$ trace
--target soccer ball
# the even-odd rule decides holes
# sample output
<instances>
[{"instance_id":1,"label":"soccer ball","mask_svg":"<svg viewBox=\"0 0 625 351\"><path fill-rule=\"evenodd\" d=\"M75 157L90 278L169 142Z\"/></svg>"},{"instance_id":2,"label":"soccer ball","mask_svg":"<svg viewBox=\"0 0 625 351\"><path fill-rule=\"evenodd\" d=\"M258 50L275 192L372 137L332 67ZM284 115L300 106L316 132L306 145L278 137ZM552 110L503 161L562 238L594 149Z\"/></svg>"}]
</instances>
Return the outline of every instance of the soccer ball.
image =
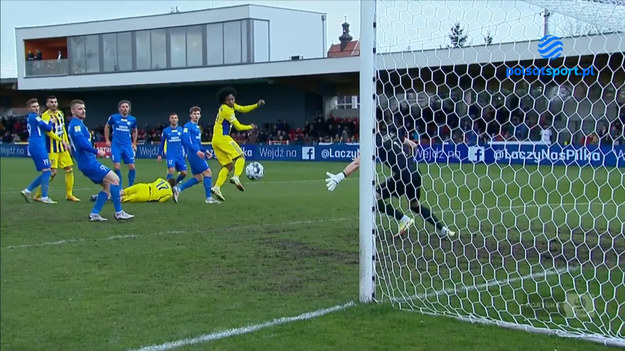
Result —
<instances>
[{"instance_id":1,"label":"soccer ball","mask_svg":"<svg viewBox=\"0 0 625 351\"><path fill-rule=\"evenodd\" d=\"M257 180L261 179L264 175L264 167L258 162L252 162L247 165L246 170L246 176L251 180Z\"/></svg>"}]
</instances>

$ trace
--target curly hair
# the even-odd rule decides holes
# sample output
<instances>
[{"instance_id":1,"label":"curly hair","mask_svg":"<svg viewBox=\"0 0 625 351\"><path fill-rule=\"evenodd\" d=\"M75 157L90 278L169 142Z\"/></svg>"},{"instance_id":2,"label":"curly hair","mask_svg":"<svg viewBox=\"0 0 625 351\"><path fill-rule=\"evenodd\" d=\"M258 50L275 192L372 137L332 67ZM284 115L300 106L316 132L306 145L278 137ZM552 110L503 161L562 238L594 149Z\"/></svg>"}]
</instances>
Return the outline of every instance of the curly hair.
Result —
<instances>
[{"instance_id":1,"label":"curly hair","mask_svg":"<svg viewBox=\"0 0 625 351\"><path fill-rule=\"evenodd\" d=\"M223 104L227 96L232 95L236 98L236 94L237 94L236 90L232 87L227 87L220 89L217 93L218 104Z\"/></svg>"}]
</instances>

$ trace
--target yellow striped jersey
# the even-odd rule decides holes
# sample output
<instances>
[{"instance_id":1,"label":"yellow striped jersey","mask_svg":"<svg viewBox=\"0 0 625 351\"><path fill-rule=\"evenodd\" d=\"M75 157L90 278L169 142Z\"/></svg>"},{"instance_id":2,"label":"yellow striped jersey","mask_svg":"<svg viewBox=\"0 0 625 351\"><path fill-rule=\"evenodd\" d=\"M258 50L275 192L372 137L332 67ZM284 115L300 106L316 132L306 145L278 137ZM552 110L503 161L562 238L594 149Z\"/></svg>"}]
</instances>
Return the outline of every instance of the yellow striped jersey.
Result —
<instances>
[{"instance_id":1,"label":"yellow striped jersey","mask_svg":"<svg viewBox=\"0 0 625 351\"><path fill-rule=\"evenodd\" d=\"M49 152L62 152L66 150L61 141L62 140L68 142L68 138L65 126L65 123L63 113L59 110L53 112L48 109L41 116L42 120L46 121L46 122L50 121L52 117L56 117L56 122L52 122L52 130L46 133L47 147ZM61 140L57 140L52 138L49 134L53 134L59 137Z\"/></svg>"},{"instance_id":2,"label":"yellow striped jersey","mask_svg":"<svg viewBox=\"0 0 625 351\"><path fill-rule=\"evenodd\" d=\"M231 126L234 126L237 130L242 131L253 129L251 125L245 125L240 123L237 119L235 115L235 111L244 113L249 112L257 108L258 104L243 106L234 103L234 109L224 104L222 104L217 115L214 127L213 134L213 138L218 138L222 136L226 136L230 135Z\"/></svg>"}]
</instances>

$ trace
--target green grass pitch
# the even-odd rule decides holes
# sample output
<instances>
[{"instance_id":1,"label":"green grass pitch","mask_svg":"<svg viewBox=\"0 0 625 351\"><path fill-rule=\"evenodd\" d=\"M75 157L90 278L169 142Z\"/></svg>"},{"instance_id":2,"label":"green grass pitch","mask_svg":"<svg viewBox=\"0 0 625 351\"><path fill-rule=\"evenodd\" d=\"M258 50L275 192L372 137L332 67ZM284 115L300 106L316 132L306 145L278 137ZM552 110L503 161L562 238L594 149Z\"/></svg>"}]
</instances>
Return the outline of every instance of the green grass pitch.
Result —
<instances>
[{"instance_id":1,"label":"green grass pitch","mask_svg":"<svg viewBox=\"0 0 625 351\"><path fill-rule=\"evenodd\" d=\"M264 162L265 178L256 182L245 180L246 190L243 194L227 183L222 190L228 201L219 205L206 205L201 184L182 193L180 203L125 204L123 208L137 218L123 223L114 221L112 204L106 204L102 213L110 221L92 224L86 220L92 205L87 198L99 190L76 169L75 194L84 201L76 203L65 202L63 172L51 183L50 197L60 202L54 206L25 202L18 192L36 176L31 159L1 159L1 350L130 350L213 333L230 331L358 300L358 177L349 178L332 194L324 188L325 171L341 171L344 163ZM598 262L592 247L606 248L601 233L610 233L616 238L610 245L621 250L606 258L607 264L593 271L580 265L579 275L561 283L568 288L574 280L589 280L594 292L605 286L620 286L617 294L608 297L602 317L614 324L623 311L614 310L615 302L624 300L622 242L617 240L623 233L614 230L625 216L622 170L590 172L584 169L490 168L423 165L424 201L448 223L459 224L462 238L455 242L436 242L432 229L417 218L417 228L401 241L383 236L378 243L388 253L401 252L401 270L393 276L422 288L440 290L454 283L481 284L480 279L501 278L503 271L518 268L519 276L528 273L537 261L546 268L561 267L573 259L569 246L587 237L593 245L580 253L591 262ZM183 346L179 350L606 350L599 344L462 322L449 318L399 310L388 303L357 305L316 318L262 328L256 331ZM540 248L550 242L561 242L557 259L542 260L529 251L530 259L515 267L521 248ZM150 181L165 174L165 165L154 160L137 161L137 182ZM481 304L503 309L518 288L531 289L522 280L492 294L500 298ZM488 295L476 289L449 301L452 306L472 306ZM511 238L505 255L497 257L488 254L505 237ZM444 275L433 263L446 258L460 257ZM420 309L443 301L427 297L409 303ZM573 207L552 208L543 204L585 202L584 209ZM528 246L530 233L545 239L535 246ZM498 316L494 307L474 311L486 316ZM398 297L416 293L394 285ZM570 242L555 239L573 234ZM471 202L486 205L470 210ZM475 273L489 261L491 268ZM516 171L517 182L506 181ZM570 194L561 201L557 192ZM539 215L549 219L543 223L536 220ZM608 264L617 264L620 274ZM483 218L500 218L489 223ZM219 167L211 160L213 172Z\"/></svg>"}]
</instances>

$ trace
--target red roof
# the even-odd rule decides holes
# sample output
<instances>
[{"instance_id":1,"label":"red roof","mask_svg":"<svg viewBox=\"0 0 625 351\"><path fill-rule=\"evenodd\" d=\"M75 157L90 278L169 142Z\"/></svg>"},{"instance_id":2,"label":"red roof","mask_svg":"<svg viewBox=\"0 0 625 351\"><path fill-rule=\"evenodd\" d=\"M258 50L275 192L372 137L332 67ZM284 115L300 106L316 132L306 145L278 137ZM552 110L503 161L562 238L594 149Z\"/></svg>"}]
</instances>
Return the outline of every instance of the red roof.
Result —
<instances>
[{"instance_id":1,"label":"red roof","mask_svg":"<svg viewBox=\"0 0 625 351\"><path fill-rule=\"evenodd\" d=\"M341 51L341 44L334 44L329 48L327 56L330 58L335 57L342 57L359 56L360 52L360 47L359 42L360 41L357 40L348 42L344 50Z\"/></svg>"}]
</instances>

